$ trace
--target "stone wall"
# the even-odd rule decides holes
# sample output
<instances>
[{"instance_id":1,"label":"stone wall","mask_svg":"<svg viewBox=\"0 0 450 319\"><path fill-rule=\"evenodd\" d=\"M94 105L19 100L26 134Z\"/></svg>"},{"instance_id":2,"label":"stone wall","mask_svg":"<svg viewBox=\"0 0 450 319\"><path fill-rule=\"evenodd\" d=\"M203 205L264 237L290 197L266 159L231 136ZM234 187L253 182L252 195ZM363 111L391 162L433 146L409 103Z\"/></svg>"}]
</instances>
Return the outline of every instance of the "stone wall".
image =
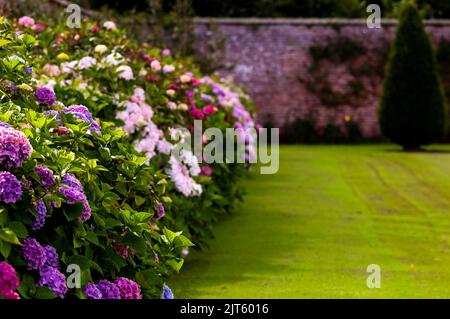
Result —
<instances>
[{"instance_id":1,"label":"stone wall","mask_svg":"<svg viewBox=\"0 0 450 319\"><path fill-rule=\"evenodd\" d=\"M261 123L271 122L273 126L282 128L297 118L313 116L319 128L331 123L340 126L350 118L359 125L365 137L379 137L379 130L377 122L377 110L383 75L384 64L391 41L395 32L396 22L391 20L383 20L381 29L368 29L364 20L312 19L195 19L195 33L199 39L198 50L206 53L213 38L225 38L220 74L224 76L233 76L236 81L246 87L258 110L258 118ZM313 46L326 46L338 38L345 38L363 44L365 52L345 61L323 60L312 69L314 61L309 48ZM426 22L426 28L435 43L450 39L450 21L435 20ZM323 100L323 89L335 95L341 99L326 106ZM362 72L371 66L371 72ZM326 87L320 81L326 81Z\"/></svg>"}]
</instances>

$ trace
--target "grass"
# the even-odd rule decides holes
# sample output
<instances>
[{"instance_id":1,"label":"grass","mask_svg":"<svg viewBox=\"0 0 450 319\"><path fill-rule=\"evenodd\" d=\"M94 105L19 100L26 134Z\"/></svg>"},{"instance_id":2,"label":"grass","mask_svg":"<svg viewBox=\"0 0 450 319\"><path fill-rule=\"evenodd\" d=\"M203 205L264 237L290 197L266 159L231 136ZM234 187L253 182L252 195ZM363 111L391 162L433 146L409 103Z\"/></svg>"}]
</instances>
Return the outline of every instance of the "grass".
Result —
<instances>
[{"instance_id":1,"label":"grass","mask_svg":"<svg viewBox=\"0 0 450 319\"><path fill-rule=\"evenodd\" d=\"M450 153L440 152L418 153L403 153L393 146L283 146L280 150L280 171L275 175L259 175L256 170L245 183L248 191L245 201L234 216L216 226L216 236L207 251L192 253L181 273L175 276L170 283L177 298L450 298ZM369 289L366 285L367 274L366 269L369 264L378 264L381 268L381 289ZM450 152L450 147L439 147Z\"/></svg>"}]
</instances>

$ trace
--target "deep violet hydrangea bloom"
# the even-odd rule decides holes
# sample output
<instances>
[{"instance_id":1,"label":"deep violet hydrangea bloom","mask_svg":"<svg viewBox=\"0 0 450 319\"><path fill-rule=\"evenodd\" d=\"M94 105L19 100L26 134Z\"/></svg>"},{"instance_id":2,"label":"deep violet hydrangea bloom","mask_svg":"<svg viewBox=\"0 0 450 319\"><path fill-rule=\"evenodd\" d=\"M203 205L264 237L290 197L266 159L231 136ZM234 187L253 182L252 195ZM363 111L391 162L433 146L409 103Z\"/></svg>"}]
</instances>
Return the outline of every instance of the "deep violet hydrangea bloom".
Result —
<instances>
[{"instance_id":1,"label":"deep violet hydrangea bloom","mask_svg":"<svg viewBox=\"0 0 450 319\"><path fill-rule=\"evenodd\" d=\"M15 203L21 198L23 190L23 186L20 182L15 176L8 172L0 172L0 200L8 204Z\"/></svg>"},{"instance_id":2,"label":"deep violet hydrangea bloom","mask_svg":"<svg viewBox=\"0 0 450 319\"><path fill-rule=\"evenodd\" d=\"M41 181L42 186L47 190L49 189L56 184L56 182L54 178L53 173L50 169L44 166L36 166L35 169L36 174L38 175Z\"/></svg>"},{"instance_id":3,"label":"deep violet hydrangea bloom","mask_svg":"<svg viewBox=\"0 0 450 319\"><path fill-rule=\"evenodd\" d=\"M83 212L79 218L83 222L89 219L91 215L91 209L87 199L84 193L79 191L79 190L72 187L60 187L59 189L60 193L64 195L66 197L68 205L76 204L74 203L81 202L83 205Z\"/></svg>"},{"instance_id":4,"label":"deep violet hydrangea bloom","mask_svg":"<svg viewBox=\"0 0 450 319\"><path fill-rule=\"evenodd\" d=\"M165 284L163 286L163 291L161 297L161 299L174 299L174 296L170 288Z\"/></svg>"},{"instance_id":5,"label":"deep violet hydrangea bloom","mask_svg":"<svg viewBox=\"0 0 450 319\"><path fill-rule=\"evenodd\" d=\"M9 263L5 262L0 262L0 294L7 299L17 299L19 298L14 298L16 294L18 296L14 291L19 288L19 282L16 271Z\"/></svg>"},{"instance_id":6,"label":"deep violet hydrangea bloom","mask_svg":"<svg viewBox=\"0 0 450 319\"><path fill-rule=\"evenodd\" d=\"M86 107L82 105L74 105L67 107L61 112L65 113L69 113L74 114L75 118L80 119L91 124L89 128L91 131L100 132L100 127L99 125L93 118L87 107Z\"/></svg>"},{"instance_id":7,"label":"deep violet hydrangea bloom","mask_svg":"<svg viewBox=\"0 0 450 319\"><path fill-rule=\"evenodd\" d=\"M46 261L44 265L49 267L59 269L59 258L55 248L49 245L47 245L43 247L45 251L46 255Z\"/></svg>"},{"instance_id":8,"label":"deep violet hydrangea bloom","mask_svg":"<svg viewBox=\"0 0 450 319\"><path fill-rule=\"evenodd\" d=\"M100 291L103 299L121 299L121 293L119 288L117 285L106 280L100 280L97 285L97 287Z\"/></svg>"},{"instance_id":9,"label":"deep violet hydrangea bloom","mask_svg":"<svg viewBox=\"0 0 450 319\"><path fill-rule=\"evenodd\" d=\"M72 174L67 174L63 176L61 182L69 187L73 188L81 192L83 192L83 188L80 181Z\"/></svg>"},{"instance_id":10,"label":"deep violet hydrangea bloom","mask_svg":"<svg viewBox=\"0 0 450 319\"><path fill-rule=\"evenodd\" d=\"M132 280L122 277L117 277L114 282L119 289L120 290L120 294L122 299L142 299L140 286L135 282Z\"/></svg>"},{"instance_id":11,"label":"deep violet hydrangea bloom","mask_svg":"<svg viewBox=\"0 0 450 319\"><path fill-rule=\"evenodd\" d=\"M29 141L23 133L11 127L5 127L3 124L0 128L0 164L8 168L16 167L20 167L25 159L27 159L31 156L33 149Z\"/></svg>"},{"instance_id":12,"label":"deep violet hydrangea bloom","mask_svg":"<svg viewBox=\"0 0 450 319\"><path fill-rule=\"evenodd\" d=\"M41 87L37 89L35 93L35 97L36 101L40 104L44 104L50 106L56 103L56 96L53 90L49 88L45 87Z\"/></svg>"},{"instance_id":13,"label":"deep violet hydrangea bloom","mask_svg":"<svg viewBox=\"0 0 450 319\"><path fill-rule=\"evenodd\" d=\"M37 285L39 287L46 286L56 295L61 298L63 298L67 291L66 280L65 282L65 277L58 269L51 267L46 266L39 270L40 277L39 281Z\"/></svg>"},{"instance_id":14,"label":"deep violet hydrangea bloom","mask_svg":"<svg viewBox=\"0 0 450 319\"><path fill-rule=\"evenodd\" d=\"M22 241L23 249L23 256L28 264L28 269L39 269L43 267L47 259L46 250L33 238L29 237Z\"/></svg>"},{"instance_id":15,"label":"deep violet hydrangea bloom","mask_svg":"<svg viewBox=\"0 0 450 319\"><path fill-rule=\"evenodd\" d=\"M156 212L155 219L158 220L159 220L165 216L165 210L163 204L162 204L158 202L156 206Z\"/></svg>"},{"instance_id":16,"label":"deep violet hydrangea bloom","mask_svg":"<svg viewBox=\"0 0 450 319\"><path fill-rule=\"evenodd\" d=\"M96 285L92 283L88 283L84 289L83 290L84 295L88 298L91 299L102 299L103 297L101 292L97 287Z\"/></svg>"},{"instance_id":17,"label":"deep violet hydrangea bloom","mask_svg":"<svg viewBox=\"0 0 450 319\"><path fill-rule=\"evenodd\" d=\"M44 200L39 200L35 206L35 210L37 211L38 215L35 220L31 227L35 231L40 229L44 226L47 209L43 201Z\"/></svg>"}]
</instances>

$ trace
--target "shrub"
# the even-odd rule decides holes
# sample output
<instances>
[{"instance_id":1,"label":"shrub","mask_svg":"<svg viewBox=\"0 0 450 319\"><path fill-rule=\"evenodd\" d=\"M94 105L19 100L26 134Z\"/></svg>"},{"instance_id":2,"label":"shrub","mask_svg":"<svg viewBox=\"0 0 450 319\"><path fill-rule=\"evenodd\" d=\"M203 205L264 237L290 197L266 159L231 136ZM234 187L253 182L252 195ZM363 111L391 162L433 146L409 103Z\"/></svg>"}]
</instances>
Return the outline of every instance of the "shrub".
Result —
<instances>
[{"instance_id":1,"label":"shrub","mask_svg":"<svg viewBox=\"0 0 450 319\"><path fill-rule=\"evenodd\" d=\"M0 294L5 298L62 298L69 295L81 298L111 298L109 290L115 290L120 298L159 298L164 290L164 281L171 272L179 270L183 262L181 250L193 244L179 232L173 232L157 222L163 216L162 205L167 194L164 185L164 176L145 163L149 160L133 148L125 138L125 133L114 128L113 124L95 120L84 106L65 107L58 95L48 88L43 89L30 75L36 76L38 69L31 66L39 59L38 55L30 55L30 51L36 44L36 39L26 30L12 33L7 21L1 17L0 56L3 88L0 95L0 180L2 184L0 198L0 231L1 283L7 276L10 286L0 286ZM81 269L81 289L67 289L65 281L66 266L76 263Z\"/></svg>"},{"instance_id":2,"label":"shrub","mask_svg":"<svg viewBox=\"0 0 450 319\"><path fill-rule=\"evenodd\" d=\"M392 47L380 104L379 120L382 133L396 143L407 149L412 149L435 142L444 135L447 127L447 108L442 87L438 73L437 64L429 38L426 34L416 6L411 2L407 2L403 7L396 36Z\"/></svg>"},{"instance_id":3,"label":"shrub","mask_svg":"<svg viewBox=\"0 0 450 319\"><path fill-rule=\"evenodd\" d=\"M243 192L234 177L242 176L245 165L231 165L199 163L195 156L187 154L186 161L180 162L169 154L174 145L183 141L177 134L180 128L192 129L194 120L201 119L204 128L215 127L224 130L228 127L254 128L252 116L246 109L250 106L247 97L230 83L203 76L189 60L177 61L168 50L160 50L129 40L125 33L117 28L109 29L98 21L85 21L80 29L71 29L60 23L37 34L41 46L35 49L49 53L36 61L40 66L38 79L42 85L50 86L70 104L81 103L87 106L90 111L101 119L112 121L127 133L127 140L144 153L153 168L165 176L167 182L164 186L170 195L170 201L165 202L166 216L160 223L172 229L181 229L195 241L198 247L205 245L205 238L211 236L212 223L222 215L230 213ZM68 59L61 59L61 55L67 55ZM127 74L119 73L120 69L125 70ZM250 148L248 155L252 155Z\"/></svg>"}]
</instances>

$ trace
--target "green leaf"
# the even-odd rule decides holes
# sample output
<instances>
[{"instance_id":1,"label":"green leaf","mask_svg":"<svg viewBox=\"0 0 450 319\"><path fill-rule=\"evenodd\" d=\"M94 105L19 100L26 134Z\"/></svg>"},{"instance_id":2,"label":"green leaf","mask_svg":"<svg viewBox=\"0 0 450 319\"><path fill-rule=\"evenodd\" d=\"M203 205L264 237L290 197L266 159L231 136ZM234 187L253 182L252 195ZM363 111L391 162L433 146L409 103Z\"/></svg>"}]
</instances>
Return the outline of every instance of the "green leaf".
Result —
<instances>
[{"instance_id":1,"label":"green leaf","mask_svg":"<svg viewBox=\"0 0 450 319\"><path fill-rule=\"evenodd\" d=\"M79 266L81 270L88 270L91 265L91 261L86 257L81 255L73 255L75 256L71 256L68 260L68 264L75 264Z\"/></svg>"},{"instance_id":2,"label":"green leaf","mask_svg":"<svg viewBox=\"0 0 450 319\"><path fill-rule=\"evenodd\" d=\"M181 259L171 259L166 261L166 264L176 271L176 272L180 272L179 271L183 265L184 264L184 260L180 258Z\"/></svg>"},{"instance_id":3,"label":"green leaf","mask_svg":"<svg viewBox=\"0 0 450 319\"><path fill-rule=\"evenodd\" d=\"M20 283L20 285L18 289L19 293L24 296L27 297L30 295L34 295L36 289L36 285L34 280L32 276L29 274L25 273L22 277Z\"/></svg>"},{"instance_id":4,"label":"green leaf","mask_svg":"<svg viewBox=\"0 0 450 319\"><path fill-rule=\"evenodd\" d=\"M0 240L2 240L9 243L17 245L21 245L16 234L10 229L8 228L4 228L0 229Z\"/></svg>"},{"instance_id":5,"label":"green leaf","mask_svg":"<svg viewBox=\"0 0 450 319\"><path fill-rule=\"evenodd\" d=\"M99 245L99 241L97 235L95 233L91 232L87 232L86 236L85 237L87 240L97 245Z\"/></svg>"},{"instance_id":6,"label":"green leaf","mask_svg":"<svg viewBox=\"0 0 450 319\"><path fill-rule=\"evenodd\" d=\"M69 222L74 220L80 216L83 213L84 207L82 202L77 202L71 205L66 205L65 209L64 210L64 214Z\"/></svg>"},{"instance_id":7,"label":"green leaf","mask_svg":"<svg viewBox=\"0 0 450 319\"><path fill-rule=\"evenodd\" d=\"M35 297L38 299L55 299L56 297L56 296L49 288L44 286L45 287L40 287L36 289L36 292Z\"/></svg>"},{"instance_id":8,"label":"green leaf","mask_svg":"<svg viewBox=\"0 0 450 319\"><path fill-rule=\"evenodd\" d=\"M0 241L0 253L2 254L5 259L7 259L10 254L11 250L11 244L6 242Z\"/></svg>"},{"instance_id":9,"label":"green leaf","mask_svg":"<svg viewBox=\"0 0 450 319\"><path fill-rule=\"evenodd\" d=\"M25 238L29 236L28 232L26 228L22 222L14 221L9 223L9 228L16 233L16 235L20 238Z\"/></svg>"},{"instance_id":10,"label":"green leaf","mask_svg":"<svg viewBox=\"0 0 450 319\"><path fill-rule=\"evenodd\" d=\"M11 42L10 40L4 39L0 39L0 46L3 46Z\"/></svg>"},{"instance_id":11,"label":"green leaf","mask_svg":"<svg viewBox=\"0 0 450 319\"><path fill-rule=\"evenodd\" d=\"M161 284L162 284L162 278L153 270L144 270L146 271L141 271L136 274L136 279L137 283L141 285L142 288L146 289L150 289Z\"/></svg>"},{"instance_id":12,"label":"green leaf","mask_svg":"<svg viewBox=\"0 0 450 319\"><path fill-rule=\"evenodd\" d=\"M118 220L111 218L106 218L105 222L106 228L111 229L120 226L122 226L122 222L121 222Z\"/></svg>"},{"instance_id":13,"label":"green leaf","mask_svg":"<svg viewBox=\"0 0 450 319\"><path fill-rule=\"evenodd\" d=\"M173 243L174 239L180 235L181 235L181 232L173 232L165 227L164 227L163 231L164 235L168 242L169 243Z\"/></svg>"},{"instance_id":14,"label":"green leaf","mask_svg":"<svg viewBox=\"0 0 450 319\"><path fill-rule=\"evenodd\" d=\"M138 207L142 205L145 201L145 198L135 195L135 202Z\"/></svg>"},{"instance_id":15,"label":"green leaf","mask_svg":"<svg viewBox=\"0 0 450 319\"><path fill-rule=\"evenodd\" d=\"M181 235L175 239L174 242L175 247L179 248L180 247L186 247L195 246L188 238L182 235Z\"/></svg>"}]
</instances>

